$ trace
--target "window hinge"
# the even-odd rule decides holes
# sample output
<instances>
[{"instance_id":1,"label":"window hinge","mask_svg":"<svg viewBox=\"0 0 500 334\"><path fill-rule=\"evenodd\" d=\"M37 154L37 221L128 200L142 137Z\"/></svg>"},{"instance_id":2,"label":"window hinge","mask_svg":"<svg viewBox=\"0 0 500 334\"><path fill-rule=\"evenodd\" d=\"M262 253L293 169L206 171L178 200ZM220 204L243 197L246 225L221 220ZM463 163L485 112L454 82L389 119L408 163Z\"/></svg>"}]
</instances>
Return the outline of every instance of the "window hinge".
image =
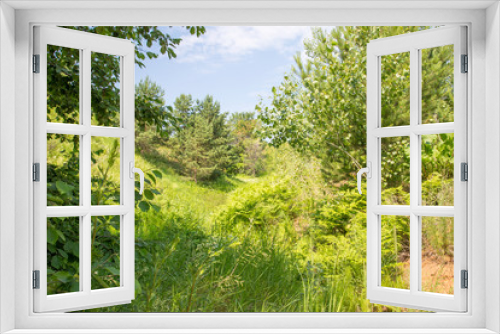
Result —
<instances>
[{"instance_id":1,"label":"window hinge","mask_svg":"<svg viewBox=\"0 0 500 334\"><path fill-rule=\"evenodd\" d=\"M468 181L468 164L466 163L461 163L461 181Z\"/></svg>"},{"instance_id":2,"label":"window hinge","mask_svg":"<svg viewBox=\"0 0 500 334\"><path fill-rule=\"evenodd\" d=\"M33 73L40 73L40 55L38 54L34 54L33 57Z\"/></svg>"},{"instance_id":3,"label":"window hinge","mask_svg":"<svg viewBox=\"0 0 500 334\"><path fill-rule=\"evenodd\" d=\"M40 271L38 270L34 270L33 273L33 278L32 276L33 282L33 289L40 289Z\"/></svg>"},{"instance_id":4,"label":"window hinge","mask_svg":"<svg viewBox=\"0 0 500 334\"><path fill-rule=\"evenodd\" d=\"M461 57L461 73L468 73L468 55L462 54Z\"/></svg>"},{"instance_id":5,"label":"window hinge","mask_svg":"<svg viewBox=\"0 0 500 334\"><path fill-rule=\"evenodd\" d=\"M468 271L466 270L461 270L461 288L463 289L467 289L468 287Z\"/></svg>"},{"instance_id":6,"label":"window hinge","mask_svg":"<svg viewBox=\"0 0 500 334\"><path fill-rule=\"evenodd\" d=\"M35 182L39 182L40 180L40 164L38 163L34 163L33 166L33 171L32 169L33 177L32 175L34 183Z\"/></svg>"}]
</instances>

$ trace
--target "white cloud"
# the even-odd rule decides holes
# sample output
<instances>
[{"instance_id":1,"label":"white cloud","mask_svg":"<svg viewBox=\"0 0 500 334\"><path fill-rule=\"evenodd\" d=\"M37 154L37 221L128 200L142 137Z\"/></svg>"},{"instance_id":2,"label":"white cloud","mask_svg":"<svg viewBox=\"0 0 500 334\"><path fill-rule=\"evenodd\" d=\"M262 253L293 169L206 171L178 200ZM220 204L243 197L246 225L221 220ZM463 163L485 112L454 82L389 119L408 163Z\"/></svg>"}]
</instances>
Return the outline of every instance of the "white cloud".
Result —
<instances>
[{"instance_id":1,"label":"white cloud","mask_svg":"<svg viewBox=\"0 0 500 334\"><path fill-rule=\"evenodd\" d=\"M176 50L178 56L177 61L181 62L226 61L235 61L256 51L273 50L283 53L298 51L302 49L302 41L311 35L310 31L310 27L290 26L285 27L265 26L239 27L220 26L216 27L207 27L207 32L199 38L189 35L183 36L183 40Z\"/></svg>"}]
</instances>

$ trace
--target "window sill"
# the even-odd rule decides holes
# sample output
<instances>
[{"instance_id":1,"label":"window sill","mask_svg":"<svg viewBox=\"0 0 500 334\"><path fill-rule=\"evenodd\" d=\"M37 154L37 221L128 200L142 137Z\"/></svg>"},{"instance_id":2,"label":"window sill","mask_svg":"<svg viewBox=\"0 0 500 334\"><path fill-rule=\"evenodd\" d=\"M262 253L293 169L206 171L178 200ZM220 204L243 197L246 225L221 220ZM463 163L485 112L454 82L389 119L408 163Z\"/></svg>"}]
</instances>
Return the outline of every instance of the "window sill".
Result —
<instances>
[{"instance_id":1,"label":"window sill","mask_svg":"<svg viewBox=\"0 0 500 334\"><path fill-rule=\"evenodd\" d=\"M93 329L86 330L82 329L57 329L53 330L47 329L42 330L34 329L19 329L6 332L4 334L280 334L284 333L295 334L369 334L373 333L376 334L380 333L389 334L453 334L479 334L496 333L487 329L476 328L478 329L150 329L146 330L134 329L125 330L121 329L109 329L107 330Z\"/></svg>"}]
</instances>

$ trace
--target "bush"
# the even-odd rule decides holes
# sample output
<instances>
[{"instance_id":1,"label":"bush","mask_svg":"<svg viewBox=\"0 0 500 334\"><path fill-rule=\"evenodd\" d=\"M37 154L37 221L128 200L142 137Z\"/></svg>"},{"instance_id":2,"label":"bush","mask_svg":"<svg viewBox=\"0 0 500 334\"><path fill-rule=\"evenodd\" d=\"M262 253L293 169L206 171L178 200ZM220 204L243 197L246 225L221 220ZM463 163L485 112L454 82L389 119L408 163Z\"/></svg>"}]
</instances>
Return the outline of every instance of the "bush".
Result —
<instances>
[{"instance_id":1,"label":"bush","mask_svg":"<svg viewBox=\"0 0 500 334\"><path fill-rule=\"evenodd\" d=\"M281 222L291 221L297 217L299 211L298 204L293 200L297 195L297 191L287 179L282 179L278 177L268 177L263 180L245 185L231 193L226 205L214 216L214 221L219 224L224 224L235 225L241 223L252 225L269 225Z\"/></svg>"}]
</instances>

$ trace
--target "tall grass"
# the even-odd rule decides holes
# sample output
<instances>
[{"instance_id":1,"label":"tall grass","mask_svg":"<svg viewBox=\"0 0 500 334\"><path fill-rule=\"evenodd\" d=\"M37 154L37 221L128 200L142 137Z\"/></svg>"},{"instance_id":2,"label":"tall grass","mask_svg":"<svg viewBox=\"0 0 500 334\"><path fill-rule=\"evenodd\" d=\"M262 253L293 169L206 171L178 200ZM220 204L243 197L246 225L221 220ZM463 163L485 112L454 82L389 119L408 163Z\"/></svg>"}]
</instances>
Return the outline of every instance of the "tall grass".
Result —
<instances>
[{"instance_id":1,"label":"tall grass","mask_svg":"<svg viewBox=\"0 0 500 334\"><path fill-rule=\"evenodd\" d=\"M171 164L156 159L154 154L147 157L136 155L136 165L144 169L160 169L163 174L158 187L162 193L153 200L161 211L137 212L136 227L136 297L130 304L92 310L94 312L348 312L413 311L407 309L371 304L366 298L366 198L354 191L354 178L332 189L322 180L318 164L314 160L302 158L287 148L268 150L268 174L258 178L238 176L222 178L210 183L195 183L177 174ZM429 247L443 248L443 237L447 232L438 221L434 232L430 229L425 236ZM400 231L395 241L390 235L385 236L388 243L407 241L409 232L401 228L402 220L392 219L389 226ZM399 256L397 248L386 252L387 259ZM398 282L404 273L403 269L396 276ZM398 197L398 190L391 189L393 195Z\"/></svg>"}]
</instances>

